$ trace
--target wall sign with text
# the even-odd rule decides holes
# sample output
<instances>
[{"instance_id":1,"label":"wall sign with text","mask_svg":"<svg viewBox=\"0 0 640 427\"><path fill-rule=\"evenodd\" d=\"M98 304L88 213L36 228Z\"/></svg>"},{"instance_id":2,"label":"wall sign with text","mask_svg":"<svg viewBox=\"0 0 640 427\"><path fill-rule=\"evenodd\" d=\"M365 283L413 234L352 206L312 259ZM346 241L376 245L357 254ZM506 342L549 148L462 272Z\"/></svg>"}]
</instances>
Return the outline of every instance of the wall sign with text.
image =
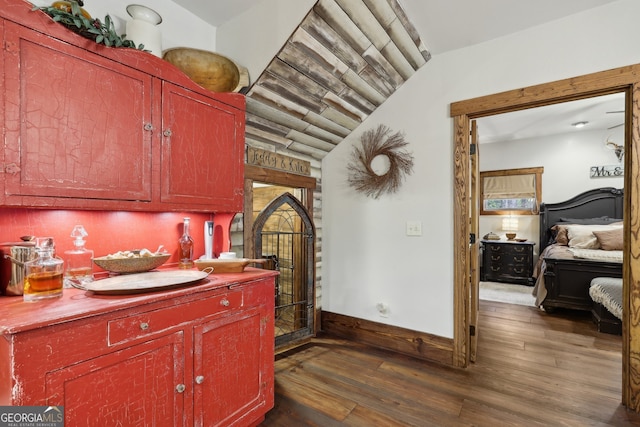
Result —
<instances>
[{"instance_id":1,"label":"wall sign with text","mask_svg":"<svg viewBox=\"0 0 640 427\"><path fill-rule=\"evenodd\" d=\"M590 171L590 178L609 178L624 177L624 166L620 164L618 165L591 166Z\"/></svg>"},{"instance_id":2,"label":"wall sign with text","mask_svg":"<svg viewBox=\"0 0 640 427\"><path fill-rule=\"evenodd\" d=\"M246 164L253 165L283 171L296 174L310 176L310 162L272 152L252 147L247 147L246 152Z\"/></svg>"}]
</instances>

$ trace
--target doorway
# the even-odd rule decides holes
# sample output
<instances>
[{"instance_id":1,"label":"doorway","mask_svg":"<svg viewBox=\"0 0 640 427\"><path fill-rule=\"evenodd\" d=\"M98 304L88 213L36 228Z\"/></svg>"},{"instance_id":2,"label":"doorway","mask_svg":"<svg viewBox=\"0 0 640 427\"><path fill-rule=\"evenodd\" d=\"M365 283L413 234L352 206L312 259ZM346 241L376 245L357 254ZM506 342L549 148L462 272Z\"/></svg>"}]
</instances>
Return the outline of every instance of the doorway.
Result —
<instances>
[{"instance_id":1,"label":"doorway","mask_svg":"<svg viewBox=\"0 0 640 427\"><path fill-rule=\"evenodd\" d=\"M318 314L316 307L315 246L315 227L313 223L313 192L316 186L316 180L311 177L297 175L255 166L245 165L245 209L243 217L244 239L244 253L249 254L255 258L268 258L265 267L279 271L274 293L275 307L275 345L277 350L293 345L298 345L314 335Z\"/></svg>"},{"instance_id":2,"label":"doorway","mask_svg":"<svg viewBox=\"0 0 640 427\"><path fill-rule=\"evenodd\" d=\"M638 178L638 146L640 135L638 131L640 90L640 64L622 68L511 91L451 104L451 115L454 119L455 149L455 160L454 235L455 239L454 262L454 363L460 366L467 366L470 358L471 321L470 308L472 302L470 288L471 269L469 245L470 173L469 161L471 149L469 139L471 120L496 114L619 92L626 93L625 132L625 170L630 172L625 175L625 217L624 221L625 237L625 255L623 265L624 284L623 321L623 404L635 410L640 410L640 367L638 337L640 330L638 319L640 308L637 303L632 304L632 295L640 295L640 258L635 256L640 243L640 225L637 211L630 208L640 202L640 186L634 185Z\"/></svg>"},{"instance_id":3,"label":"doorway","mask_svg":"<svg viewBox=\"0 0 640 427\"><path fill-rule=\"evenodd\" d=\"M267 199L274 195L255 218L252 234L255 245L255 257L268 259L266 267L280 272L275 283L275 346L280 347L311 336L314 329L313 272L315 231L310 217L299 201L291 192L277 186L271 186L254 192L254 202L261 206L260 200L267 194Z\"/></svg>"}]
</instances>

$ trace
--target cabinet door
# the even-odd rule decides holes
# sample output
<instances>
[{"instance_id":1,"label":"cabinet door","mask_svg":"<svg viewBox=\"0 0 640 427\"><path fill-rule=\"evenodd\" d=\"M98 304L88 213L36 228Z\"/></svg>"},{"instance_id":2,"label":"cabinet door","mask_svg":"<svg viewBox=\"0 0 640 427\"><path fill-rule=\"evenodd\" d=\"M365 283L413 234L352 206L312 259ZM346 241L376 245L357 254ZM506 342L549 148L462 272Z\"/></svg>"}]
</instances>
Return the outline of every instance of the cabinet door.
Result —
<instances>
[{"instance_id":1,"label":"cabinet door","mask_svg":"<svg viewBox=\"0 0 640 427\"><path fill-rule=\"evenodd\" d=\"M267 387L264 376L264 361L267 356L273 365L273 352L267 355L263 337L264 331L262 316L259 310L254 308L239 314L212 321L196 328L194 340L194 425L199 426L246 425L266 412L265 405Z\"/></svg>"},{"instance_id":2,"label":"cabinet door","mask_svg":"<svg viewBox=\"0 0 640 427\"><path fill-rule=\"evenodd\" d=\"M151 77L121 64L7 21L5 25L5 44L4 61L6 146L5 155L5 204L14 205L76 207L117 207L116 201L151 201L151 131L145 129L145 124L151 124Z\"/></svg>"},{"instance_id":3,"label":"cabinet door","mask_svg":"<svg viewBox=\"0 0 640 427\"><path fill-rule=\"evenodd\" d=\"M185 401L190 395L188 388L177 390L178 386L184 383L184 339L182 331L132 347L49 373L46 377L47 405L64 405L65 421L68 426L181 426L188 424L184 417Z\"/></svg>"},{"instance_id":4,"label":"cabinet door","mask_svg":"<svg viewBox=\"0 0 640 427\"><path fill-rule=\"evenodd\" d=\"M161 202L179 205L188 204L191 208L221 212L241 212L243 203L244 151L244 112L213 99L172 84L163 82L162 125L163 136L161 173L162 179Z\"/></svg>"}]
</instances>

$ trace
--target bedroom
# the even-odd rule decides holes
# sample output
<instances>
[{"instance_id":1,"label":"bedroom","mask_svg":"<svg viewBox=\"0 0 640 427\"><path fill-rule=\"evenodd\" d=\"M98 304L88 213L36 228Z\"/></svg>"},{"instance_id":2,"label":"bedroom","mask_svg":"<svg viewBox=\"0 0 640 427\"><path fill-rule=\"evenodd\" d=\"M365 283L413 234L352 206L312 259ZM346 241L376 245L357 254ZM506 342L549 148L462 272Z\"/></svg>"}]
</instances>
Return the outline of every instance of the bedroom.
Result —
<instances>
[{"instance_id":1,"label":"bedroom","mask_svg":"<svg viewBox=\"0 0 640 427\"><path fill-rule=\"evenodd\" d=\"M623 177L590 177L591 166L622 165L613 150L607 146L607 141L624 145L624 127L619 125L624 123L624 114L615 112L624 111L624 93L612 95L509 113L478 119L478 128L480 147L480 171L539 167L543 167L541 202L546 203L557 203L568 199L586 190L602 187L623 188ZM537 241L539 235L537 215L519 215L518 235ZM480 215L480 234L483 235L491 231L501 234L502 215ZM571 125L582 121L590 122L580 128Z\"/></svg>"},{"instance_id":2,"label":"bedroom","mask_svg":"<svg viewBox=\"0 0 640 427\"><path fill-rule=\"evenodd\" d=\"M487 183L495 171L515 171L527 168L542 168L539 201L546 205L564 202L585 191L603 187L623 188L623 176L605 176L601 173L592 172L592 168L623 168L624 151L618 149L624 145L624 95L622 93L487 117L478 120L478 127L481 177L486 176ZM548 227L541 225L542 215L507 210L503 211L481 211L479 219L479 236L486 236L490 233L501 240L491 240L482 245L480 260L480 281L514 283L506 286L524 292L521 285L538 285L532 290L536 300L533 304L542 306L547 311L566 308L590 310L591 301L585 289L592 276L619 277L618 264L604 264L601 271L592 272L592 262L582 263L576 276L576 266L560 261L549 266L538 257L548 243L546 233ZM507 254L499 255L504 251L524 251L525 256L522 265L507 266ZM526 240L525 243L509 242L505 234L505 225L510 225L518 240ZM572 276L569 280L575 283L560 286L560 276ZM573 234L593 226L570 226ZM607 330L608 323L598 322L598 330ZM482 282L481 289L495 286ZM568 251L568 245L553 249ZM612 333L620 333L619 322ZM570 215L551 212L557 217ZM616 252L608 251L602 255L610 256ZM545 270L549 276L545 287ZM513 253L522 261L522 255ZM547 288L552 293L547 296ZM616 227L607 225L601 228Z\"/></svg>"},{"instance_id":3,"label":"bedroom","mask_svg":"<svg viewBox=\"0 0 640 427\"><path fill-rule=\"evenodd\" d=\"M624 95L621 93L487 117L478 120L480 163L481 176L493 175L495 171L515 172L524 168L542 168L540 195L540 202L548 205L562 202L588 190L604 187L623 188L622 174L615 176L605 176L601 173L591 173L592 168L623 168L624 152L615 149L624 146ZM556 300L555 294L545 300L544 274L539 271L544 264L537 259L546 244L546 238L540 232L540 214L527 212L485 211L480 213L479 224L479 236L487 236L490 232L502 240L488 241L481 247L499 252L481 251L481 279L481 291L486 293L488 288L501 290L491 292L504 292L529 304L542 305L551 312L555 307L566 308L583 308L590 300ZM517 271L506 272L506 256L498 257L501 250L513 251L517 249L529 255L523 264L513 268ZM527 243L507 242L505 227L510 221L518 240L526 239ZM526 298L531 294L521 285L535 285L531 276L540 277L541 286L536 286L536 297ZM493 280L507 285L487 283ZM575 232L581 227L572 227Z\"/></svg>"}]
</instances>

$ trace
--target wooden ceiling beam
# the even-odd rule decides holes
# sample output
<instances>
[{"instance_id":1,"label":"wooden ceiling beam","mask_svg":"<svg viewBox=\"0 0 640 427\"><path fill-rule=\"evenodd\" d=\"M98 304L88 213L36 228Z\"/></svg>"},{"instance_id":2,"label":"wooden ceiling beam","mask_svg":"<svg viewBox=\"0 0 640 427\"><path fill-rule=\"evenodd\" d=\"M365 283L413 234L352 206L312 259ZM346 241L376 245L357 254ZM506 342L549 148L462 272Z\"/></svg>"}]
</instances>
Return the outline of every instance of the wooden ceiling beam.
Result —
<instances>
[{"instance_id":1,"label":"wooden ceiling beam","mask_svg":"<svg viewBox=\"0 0 640 427\"><path fill-rule=\"evenodd\" d=\"M419 36L396 0L319 0L265 70L247 92L246 144L255 144L319 161L364 121L420 67L431 58Z\"/></svg>"}]
</instances>

